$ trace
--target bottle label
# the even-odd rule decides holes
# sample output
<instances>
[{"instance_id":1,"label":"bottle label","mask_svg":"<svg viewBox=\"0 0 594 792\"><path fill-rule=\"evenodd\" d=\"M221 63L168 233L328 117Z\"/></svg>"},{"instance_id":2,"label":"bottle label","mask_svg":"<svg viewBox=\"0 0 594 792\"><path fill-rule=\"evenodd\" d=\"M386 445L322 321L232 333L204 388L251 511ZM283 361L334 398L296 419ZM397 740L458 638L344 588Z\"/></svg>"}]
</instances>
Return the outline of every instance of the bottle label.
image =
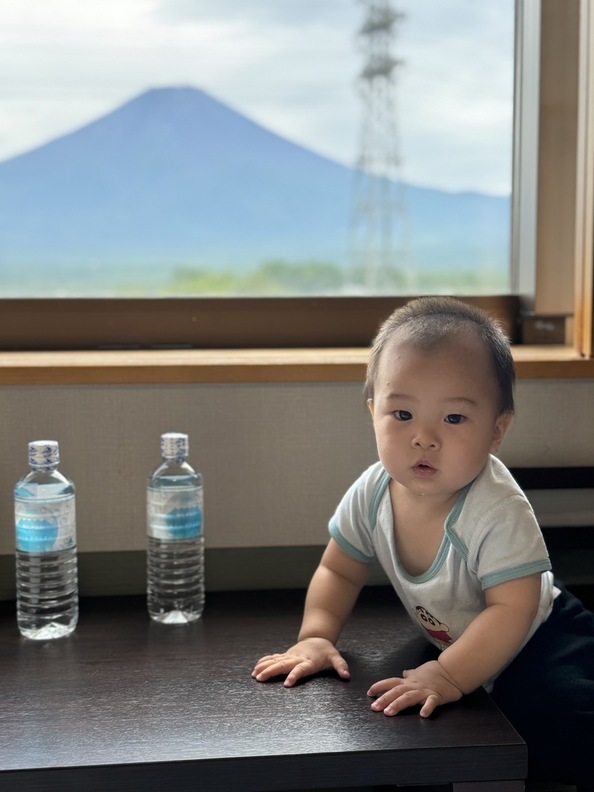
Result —
<instances>
[{"instance_id":1,"label":"bottle label","mask_svg":"<svg viewBox=\"0 0 594 792\"><path fill-rule=\"evenodd\" d=\"M58 552L76 546L76 533L75 500L73 496L59 501L15 501L16 550L32 553Z\"/></svg>"},{"instance_id":2,"label":"bottle label","mask_svg":"<svg viewBox=\"0 0 594 792\"><path fill-rule=\"evenodd\" d=\"M161 489L147 489L147 532L150 537L164 541L178 541L195 539L201 536L203 531L203 493L200 487L170 487Z\"/></svg>"}]
</instances>

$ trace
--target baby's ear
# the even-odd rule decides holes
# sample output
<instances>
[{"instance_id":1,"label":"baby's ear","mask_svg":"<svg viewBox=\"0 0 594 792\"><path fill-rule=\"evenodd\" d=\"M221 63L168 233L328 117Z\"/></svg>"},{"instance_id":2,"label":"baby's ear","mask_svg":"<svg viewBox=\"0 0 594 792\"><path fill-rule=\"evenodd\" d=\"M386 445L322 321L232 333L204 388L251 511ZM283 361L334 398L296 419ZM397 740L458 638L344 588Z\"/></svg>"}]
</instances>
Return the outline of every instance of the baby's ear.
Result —
<instances>
[{"instance_id":1,"label":"baby's ear","mask_svg":"<svg viewBox=\"0 0 594 792\"><path fill-rule=\"evenodd\" d=\"M374 403L372 398L368 398L366 401L367 406L372 416L374 415Z\"/></svg>"},{"instance_id":2,"label":"baby's ear","mask_svg":"<svg viewBox=\"0 0 594 792\"><path fill-rule=\"evenodd\" d=\"M491 452L494 453L498 450L513 419L513 413L510 411L504 411L497 417L494 428L491 448Z\"/></svg>"}]
</instances>

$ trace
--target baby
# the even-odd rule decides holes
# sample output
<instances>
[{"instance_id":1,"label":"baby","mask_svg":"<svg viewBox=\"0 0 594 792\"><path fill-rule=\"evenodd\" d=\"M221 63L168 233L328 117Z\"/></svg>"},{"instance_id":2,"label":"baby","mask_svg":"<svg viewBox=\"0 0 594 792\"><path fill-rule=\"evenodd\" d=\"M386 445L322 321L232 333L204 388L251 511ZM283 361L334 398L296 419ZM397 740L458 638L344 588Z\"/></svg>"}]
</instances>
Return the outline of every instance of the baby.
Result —
<instances>
[{"instance_id":1,"label":"baby","mask_svg":"<svg viewBox=\"0 0 594 792\"><path fill-rule=\"evenodd\" d=\"M309 586L298 642L284 653L264 656L256 665L252 675L261 683L283 674L288 688L304 677L331 668L346 680L351 672L335 644L366 580L370 562L377 557L412 619L440 651L435 659L371 685L372 709L390 716L417 705L422 717L484 685L528 743L531 776L581 784L579 790L594 790L588 755L594 735L594 617L560 585L555 585L545 544L529 503L503 464L495 456L513 419L514 364L508 342L497 323L479 310L451 298L417 299L396 310L379 330L371 352L364 392L373 420L379 459L350 487L329 524L331 538Z\"/></svg>"}]
</instances>

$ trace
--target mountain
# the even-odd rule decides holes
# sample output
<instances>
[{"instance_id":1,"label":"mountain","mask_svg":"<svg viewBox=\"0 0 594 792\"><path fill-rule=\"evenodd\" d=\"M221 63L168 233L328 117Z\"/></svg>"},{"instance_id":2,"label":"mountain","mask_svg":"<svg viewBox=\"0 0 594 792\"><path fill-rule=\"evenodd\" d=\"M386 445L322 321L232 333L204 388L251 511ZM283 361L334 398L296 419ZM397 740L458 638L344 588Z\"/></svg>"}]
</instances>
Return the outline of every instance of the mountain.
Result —
<instances>
[{"instance_id":1,"label":"mountain","mask_svg":"<svg viewBox=\"0 0 594 792\"><path fill-rule=\"evenodd\" d=\"M196 88L164 88L150 90L89 125L29 152L0 163L0 272L7 283L9 270L26 268L31 274L68 273L91 279L113 274L123 278L143 273L147 278L165 279L178 266L247 270L274 258L296 263L315 259L346 266L354 171L280 137ZM405 195L413 260L418 268L442 266L465 270L480 261L507 266L510 199L470 193L454 194L407 185Z\"/></svg>"}]
</instances>

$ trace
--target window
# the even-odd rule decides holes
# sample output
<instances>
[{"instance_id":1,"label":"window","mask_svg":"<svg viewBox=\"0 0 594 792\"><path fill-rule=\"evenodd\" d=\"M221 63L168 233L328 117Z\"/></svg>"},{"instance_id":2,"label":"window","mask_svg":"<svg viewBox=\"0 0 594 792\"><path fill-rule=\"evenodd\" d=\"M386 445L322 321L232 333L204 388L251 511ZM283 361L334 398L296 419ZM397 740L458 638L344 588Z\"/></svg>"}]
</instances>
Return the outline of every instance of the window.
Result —
<instances>
[{"instance_id":1,"label":"window","mask_svg":"<svg viewBox=\"0 0 594 792\"><path fill-rule=\"evenodd\" d=\"M509 291L509 258L513 89L514 0L500 0L496 7L467 0L366 0L328 0L324 3L264 0L255 3L115 0L89 6L69 0L32 0L24 5L3 0L4 57L21 68L12 70L2 116L10 119L0 140L0 201L4 222L0 227L4 297L103 297L256 296L398 294L443 290L479 294Z\"/></svg>"},{"instance_id":2,"label":"window","mask_svg":"<svg viewBox=\"0 0 594 792\"><path fill-rule=\"evenodd\" d=\"M369 267L361 265L361 249L367 255L379 243L368 237L381 202L365 191L362 179L350 179L348 217L349 244L341 263L351 279L334 280L336 261L308 251L308 259L286 258L287 255L269 251L270 257L262 255L254 271L272 278L278 291L270 290L268 284L259 292L246 287L247 281L244 277L242 287L253 299L221 297L224 291L204 289L203 264L173 258L172 247L158 251L158 262L167 257L169 285L153 286L144 291L132 283L135 279L132 264L123 272L118 256L127 245L114 245L118 253L112 267L120 286L99 299L74 285L72 280L58 280L57 294L77 295L76 299L57 297L54 283L41 278L22 263L16 269L28 288L33 288L34 300L16 291L11 299L1 300L0 341L4 348L93 347L103 345L160 346L366 345L380 319L394 305L395 299L386 294L408 294L433 290L431 287L463 294L499 294L496 310L509 318L511 328L520 306L536 293L538 310L540 261L533 268L534 287L527 278L518 279L518 294L508 294L509 194L511 185L512 32L513 32L513 2L506 3L505 11L500 4L477 4L468 0L420 4L394 0L393 7L401 10L408 16L395 20L391 29L401 49L397 51L404 61L389 72L396 84L390 98L398 101L398 151L387 152L382 167L393 168L407 185L417 182L425 191L434 185L446 195L450 191L462 191L462 198L468 199L481 190L485 199L481 209L468 207L461 226L467 234L479 228L475 243L462 244L459 238L452 248L459 259L468 256L467 261L480 261L472 275L458 274L448 285L440 284L431 268L444 250L444 242L435 243L432 254L425 257L427 277L422 277L422 266L403 268L382 265L382 258ZM252 62L268 58L270 65L280 51L287 60L293 56L306 76L301 88L290 80L291 69L286 65L287 78L276 84L272 68L266 78L278 95L296 91L292 98L294 108L314 103L318 107L310 124L331 125L332 132L324 149L317 131L305 125L301 117L286 110L284 117L268 113L270 109L260 94L254 71L245 99L245 113L253 112L254 118L262 126L271 126L275 141L288 138L326 159L334 157L344 165L356 158L367 161L370 170L374 169L372 154L381 152L382 138L370 143L368 139L382 130L379 121L370 131L361 123L361 97L354 91L357 73L369 71L362 84L362 98L373 103L373 92L381 88L373 84L373 70L385 55L380 33L371 36L374 18L380 31L382 30L381 3L345 3L344 0L324 4L325 22L334 24L321 24L319 4L299 3L299 20L293 20L293 31L306 18L307 36L301 36L291 49L282 35L281 17L298 5L261 2L249 4L252 24L266 30L275 25L274 35L269 35L263 51L251 52ZM173 41L187 61L197 49L192 37L197 29L192 13L207 16L214 8L219 17L211 17L208 38L201 43L206 51L214 41L216 56L225 68L217 79L220 98L232 108L242 110L240 95L232 96L232 79L237 74L237 40L248 41L234 11L234 39L222 37L221 14L229 14L230 3L192 3L183 0L146 4L136 0L128 6L120 2L106 3L91 10L70 0L53 0L51 4L41 4L37 14L30 3L9 5L20 14L29 13L29 33L32 38L41 36L43 26L56 25L56 8L69 11L70 29L53 39L64 52L77 47L76 24L84 24L88 33L100 43L109 40L118 52L127 51L126 69L119 69L123 108L131 109L127 96L140 114L166 98L174 103L188 93L188 88L169 91L169 86L184 79L180 76L175 81L167 74L152 84L158 89L133 98L132 85L143 58L143 49L149 48L157 72L170 57ZM74 257L75 272L84 257L87 273L93 273L96 285L110 268L107 266L107 256L93 255L88 249L90 236L84 224L70 223L70 228L64 228L65 212L60 199L49 199L56 224L48 223L48 216L38 219L42 227L46 223L42 238L47 248L65 234L71 242L78 235L82 239L82 248L69 243L67 249ZM403 232L385 248L400 261L411 255L411 192L393 195L381 205L391 206ZM7 221L8 207L24 180L17 177L7 193L6 167L27 160L35 176L40 159L27 159L27 155L0 162L0 196L4 182L4 197L0 199L4 222L0 222L9 240L15 226ZM125 22L137 23L149 11L170 36L169 47L163 47L159 38L129 36ZM341 107L351 107L350 126L334 106L328 117L323 111L337 92L319 72L328 64L340 70L340 90L336 98ZM487 29L493 36L488 45L483 40L480 53L471 49L475 36L459 36L447 32L462 11L464 21L474 32ZM477 134L477 125L489 125L495 117L498 139L507 141L500 151L490 147L481 152L473 149L470 138L481 141L486 135ZM103 236L109 245L118 234L129 231L129 216L125 205L116 207L119 213L103 224ZM78 194L75 204L87 217L96 218L93 204L102 183L93 182L93 189ZM533 31L541 15L533 13L541 3L518 0L519 19ZM420 120L415 127L410 111L411 93L425 98L437 83L438 92L424 102L424 126ZM480 92L473 101L455 99L465 96L461 86L450 84L449 73L456 72L464 87L479 75ZM136 200L151 204L151 188L156 178L156 170L136 186ZM476 218L490 213L486 205L499 207L492 214L501 218L498 228L487 234ZM434 21L446 48L443 56L423 37ZM562 4L543 0L546 20L546 7L557 7L557 15L568 16L582 5L577 0ZM557 25L567 51L577 51L574 40L576 25ZM158 230L156 222L139 230L135 238L152 244ZM56 182L62 188L78 176L77 168L63 167ZM467 159L437 145L452 137L460 142ZM450 135L446 124L448 112L439 114L440 104L456 108L454 134ZM93 134L101 136L106 127L93 123L98 107L84 109ZM542 73L555 46L543 36ZM462 50L472 67L463 66L457 72L451 59ZM526 270L526 234L520 248L514 239L514 250L521 249L520 270ZM493 40L507 66L490 68L495 54ZM136 152L128 147L119 164L133 165ZM63 139L66 128L54 130L59 142L75 143L77 134ZM411 64L415 62L415 52L425 52L419 72ZM102 59L102 78L108 83L108 58ZM540 178L550 164L542 157L538 162ZM250 224L241 230L239 241L248 242ZM196 290L207 295L199 298L177 298ZM220 270L227 275L226 262L240 260L229 253ZM36 143L22 136L18 137L25 150ZM97 101L79 85L77 96L87 95L87 102ZM424 157L415 154L413 143L421 142ZM286 284L301 283L296 297ZM498 87L490 80L495 72L503 79ZM87 69L86 59L80 59L81 80ZM371 187L381 186L384 181L377 173ZM167 136L167 128L155 129L151 134ZM0 245L0 256L4 258L9 250L6 244ZM108 27L105 20L117 20L117 30ZM364 29L355 50L355 31ZM386 283L387 272L401 279ZM261 96L250 111L250 97ZM576 95L578 76L570 76ZM267 242L268 235L262 232L253 235ZM169 197L174 204L179 195L175 189ZM300 250L301 237L289 249ZM49 251L42 252L41 262L49 260ZM524 106L530 105L526 93L521 98ZM451 274L454 268L448 258L446 269ZM108 98L104 98L104 111L109 114ZM243 293L233 284L230 294ZM437 159L430 161L428 153L437 152ZM521 150L516 128L516 152ZM4 288L9 289L9 277L4 277ZM317 279L313 294L308 284ZM210 97L199 94L209 107ZM494 251L498 251L498 263L493 264ZM467 138L461 130L474 130ZM57 268L50 269L52 282ZM433 141L425 136L432 129ZM523 157L527 150L525 133ZM318 82L327 87L318 91ZM99 168L99 177L108 169ZM583 19L576 27L584 29ZM448 74L448 81L443 81L443 74ZM538 243L533 244L538 257ZM210 194L211 203L218 197Z\"/></svg>"},{"instance_id":3,"label":"window","mask_svg":"<svg viewBox=\"0 0 594 792\"><path fill-rule=\"evenodd\" d=\"M533 309L539 317L568 317L568 342L573 343L578 353L590 357L592 353L592 152L594 128L592 121L593 104L591 94L594 45L593 20L589 3L579 0L559 3L555 0L525 1L518 5L517 97L516 134L516 155L514 192L517 211L514 239L515 267L515 287L525 309Z\"/></svg>"}]
</instances>

